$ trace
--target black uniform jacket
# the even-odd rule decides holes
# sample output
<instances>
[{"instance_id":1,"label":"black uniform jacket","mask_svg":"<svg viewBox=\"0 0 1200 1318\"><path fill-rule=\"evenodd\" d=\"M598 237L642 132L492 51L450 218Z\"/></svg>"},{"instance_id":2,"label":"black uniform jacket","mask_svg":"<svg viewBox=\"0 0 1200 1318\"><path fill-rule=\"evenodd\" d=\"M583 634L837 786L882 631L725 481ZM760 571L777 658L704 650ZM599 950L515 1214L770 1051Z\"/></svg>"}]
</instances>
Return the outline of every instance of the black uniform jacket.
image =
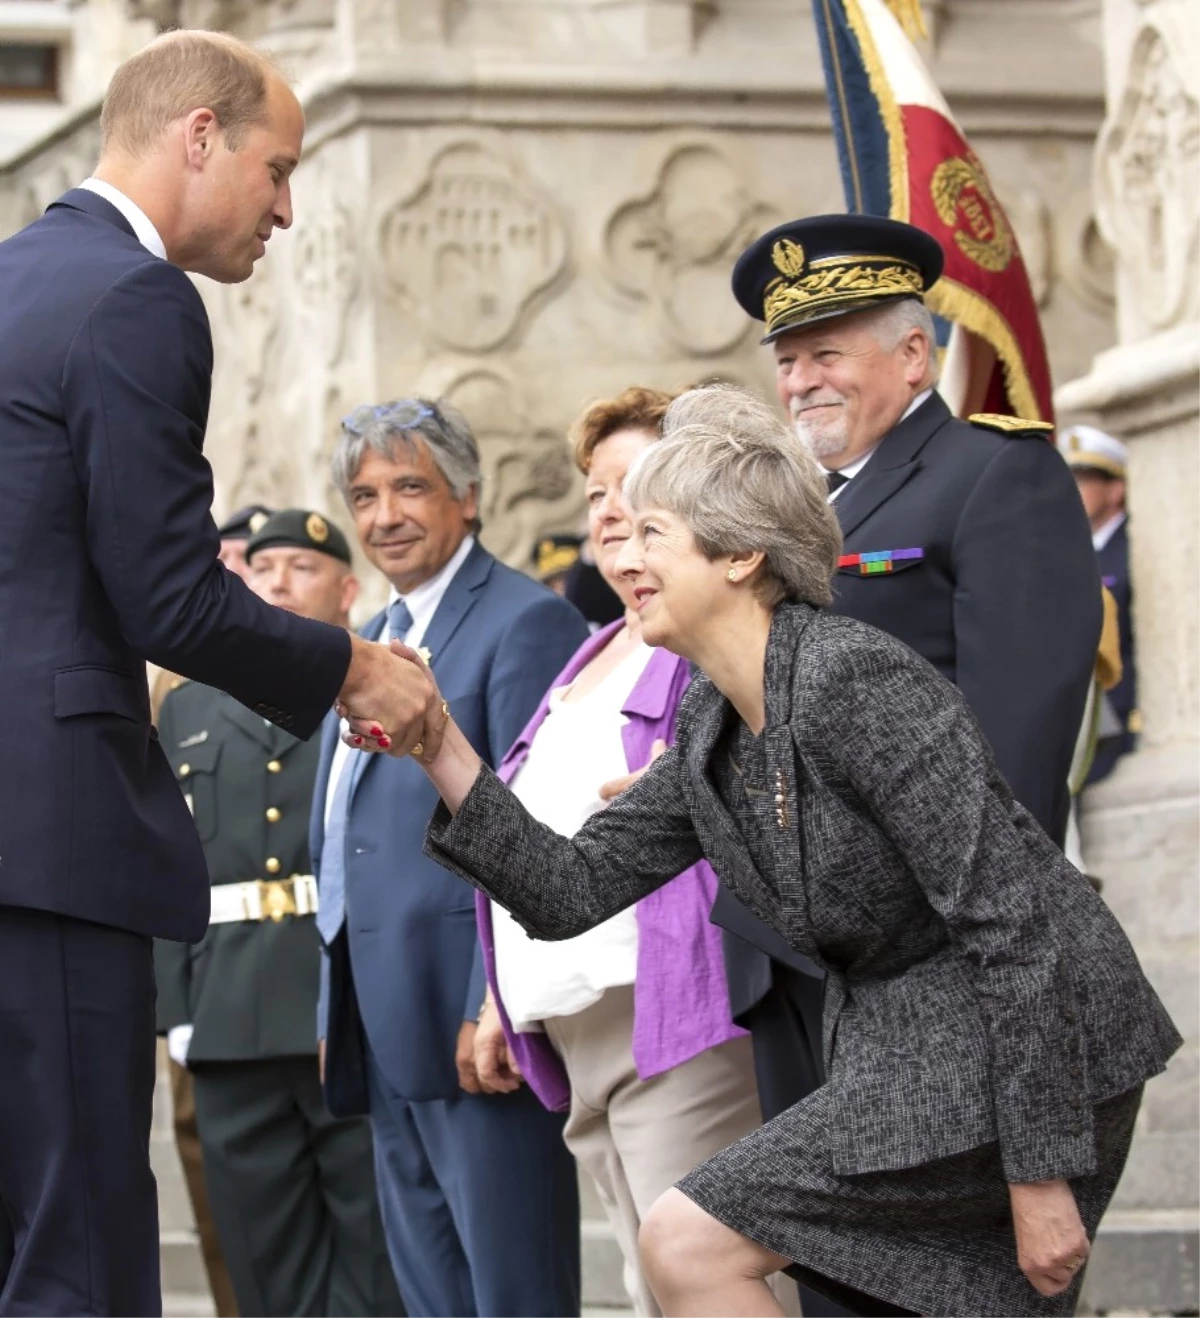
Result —
<instances>
[{"instance_id":1,"label":"black uniform jacket","mask_svg":"<svg viewBox=\"0 0 1200 1318\"><path fill-rule=\"evenodd\" d=\"M229 696L202 684L186 683L166 695L159 718L160 742L192 810L213 885L282 878L312 872L307 837L319 745L315 739L306 743L269 724ZM188 1055L189 1065L206 1061L237 1061L316 1053L315 1025L320 953L315 918L285 915L279 924L270 919L213 925L199 944L156 942L159 1031L189 1022L195 1027Z\"/></svg>"},{"instance_id":2,"label":"black uniform jacket","mask_svg":"<svg viewBox=\"0 0 1200 1318\"><path fill-rule=\"evenodd\" d=\"M961 690L990 744L998 766L1016 797L1054 840L1062 843L1069 805L1068 774L1091 682L1102 620L1100 579L1085 513L1071 472L1043 432L1001 432L957 420L936 392L884 437L866 465L833 502L844 535L844 556L916 549L914 556L892 558L891 571L863 573L861 564L843 566L835 577L833 611L871 624L907 643ZM770 964L757 948L796 968L816 971L722 887L715 902L712 920L740 937L726 940L726 966L734 1015L741 1015L761 999L771 981Z\"/></svg>"}]
</instances>

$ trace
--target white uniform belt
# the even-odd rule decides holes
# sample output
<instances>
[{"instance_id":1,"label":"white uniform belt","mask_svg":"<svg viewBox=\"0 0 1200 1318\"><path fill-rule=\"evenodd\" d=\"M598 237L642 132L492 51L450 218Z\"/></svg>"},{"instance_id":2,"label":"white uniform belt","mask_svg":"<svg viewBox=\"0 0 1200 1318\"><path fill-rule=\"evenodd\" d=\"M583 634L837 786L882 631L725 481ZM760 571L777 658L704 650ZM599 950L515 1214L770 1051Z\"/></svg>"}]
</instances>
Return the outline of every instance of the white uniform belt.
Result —
<instances>
[{"instance_id":1,"label":"white uniform belt","mask_svg":"<svg viewBox=\"0 0 1200 1318\"><path fill-rule=\"evenodd\" d=\"M318 908L318 892L315 876L307 874L276 880L259 880L212 886L210 924L250 921L259 922L269 919L278 924L286 915L299 916L315 915Z\"/></svg>"}]
</instances>

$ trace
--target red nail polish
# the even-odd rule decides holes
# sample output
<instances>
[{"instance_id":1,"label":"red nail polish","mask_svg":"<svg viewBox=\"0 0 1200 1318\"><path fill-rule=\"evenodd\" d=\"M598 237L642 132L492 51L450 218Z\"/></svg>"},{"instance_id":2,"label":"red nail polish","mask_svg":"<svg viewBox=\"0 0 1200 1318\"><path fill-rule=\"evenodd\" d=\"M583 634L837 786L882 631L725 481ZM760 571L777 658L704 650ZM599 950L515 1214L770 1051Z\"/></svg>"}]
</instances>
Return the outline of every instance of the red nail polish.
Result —
<instances>
[{"instance_id":1,"label":"red nail polish","mask_svg":"<svg viewBox=\"0 0 1200 1318\"><path fill-rule=\"evenodd\" d=\"M382 736L378 738L380 746L385 749L390 748L391 740L386 736Z\"/></svg>"},{"instance_id":2,"label":"red nail polish","mask_svg":"<svg viewBox=\"0 0 1200 1318\"><path fill-rule=\"evenodd\" d=\"M384 731L380 725L372 725L370 730L373 737L379 739L383 737Z\"/></svg>"},{"instance_id":3,"label":"red nail polish","mask_svg":"<svg viewBox=\"0 0 1200 1318\"><path fill-rule=\"evenodd\" d=\"M361 746L364 740L362 736L354 736L354 744Z\"/></svg>"}]
</instances>

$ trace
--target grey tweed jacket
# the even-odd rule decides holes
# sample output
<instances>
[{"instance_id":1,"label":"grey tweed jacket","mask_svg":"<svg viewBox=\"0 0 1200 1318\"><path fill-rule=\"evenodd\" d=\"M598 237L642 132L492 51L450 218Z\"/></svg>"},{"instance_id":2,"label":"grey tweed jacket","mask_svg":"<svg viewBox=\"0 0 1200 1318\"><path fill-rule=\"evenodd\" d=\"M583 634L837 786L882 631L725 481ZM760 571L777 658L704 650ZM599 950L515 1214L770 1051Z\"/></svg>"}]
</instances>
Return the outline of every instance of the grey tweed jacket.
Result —
<instances>
[{"instance_id":1,"label":"grey tweed jacket","mask_svg":"<svg viewBox=\"0 0 1200 1318\"><path fill-rule=\"evenodd\" d=\"M825 1023L833 1170L844 1175L910 1167L996 1141L1010 1182L1076 1176L1094 1172L1093 1107L1160 1072L1181 1041L1114 916L1011 794L961 693L904 644L865 624L790 603L775 611L766 655L764 748L777 794L773 872L761 874L715 788L711 760L731 707L706 677L694 680L679 711L677 742L636 785L567 840L535 821L485 769L454 818L440 805L427 836L428 853L508 907L532 935L549 940L574 937L637 900L704 856L739 899L828 972Z\"/></svg>"}]
</instances>

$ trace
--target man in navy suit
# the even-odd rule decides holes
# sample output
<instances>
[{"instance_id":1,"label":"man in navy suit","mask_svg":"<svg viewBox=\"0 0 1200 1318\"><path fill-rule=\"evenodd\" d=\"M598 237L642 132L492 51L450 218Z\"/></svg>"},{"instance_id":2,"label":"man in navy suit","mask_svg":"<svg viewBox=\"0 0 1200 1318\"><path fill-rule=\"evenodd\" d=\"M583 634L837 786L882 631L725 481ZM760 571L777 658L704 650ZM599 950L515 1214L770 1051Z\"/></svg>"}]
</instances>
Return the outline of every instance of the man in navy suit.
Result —
<instances>
[{"instance_id":1,"label":"man in navy suit","mask_svg":"<svg viewBox=\"0 0 1200 1318\"><path fill-rule=\"evenodd\" d=\"M1127 449L1121 441L1091 426L1077 425L1067 428L1059 437L1059 446L1075 478L1092 533L1092 540L1102 580L1116 602L1122 675L1116 686L1103 694L1094 757L1087 776L1087 785L1103 780L1113 771L1119 758L1135 748L1140 719L1136 706L1136 676L1132 614L1132 593L1129 566L1128 518L1126 509Z\"/></svg>"},{"instance_id":2,"label":"man in navy suit","mask_svg":"<svg viewBox=\"0 0 1200 1318\"><path fill-rule=\"evenodd\" d=\"M508 1095L483 1095L474 1071L473 1044L486 987L470 886L424 856L423 835L438 798L427 778L412 760L356 754L340 741L336 715L326 723L314 802L311 843L320 889L318 924L325 947L319 1026L327 1103L336 1116L369 1112L374 1134L377 1185L393 1269L412 1315L571 1315L579 1312L579 1215L575 1166L562 1141L563 1116L546 1111L526 1087ZM589 633L580 613L554 593L496 561L476 540L481 482L479 450L464 420L445 405L416 398L358 410L345 420L334 456L334 477L350 508L365 554L390 582L389 604L363 631L373 642L401 639L424 654L460 727L489 765L498 763L537 707L552 680Z\"/></svg>"},{"instance_id":3,"label":"man in navy suit","mask_svg":"<svg viewBox=\"0 0 1200 1318\"><path fill-rule=\"evenodd\" d=\"M987 416L958 421L935 390L939 374L931 320L922 295L939 278L944 258L935 239L912 226L877 217L838 215L795 221L759 237L739 259L733 277L734 294L747 313L764 322L775 359L778 397L802 440L824 466L845 544L831 609L888 631L913 648L963 691L1017 799L1061 845L1069 806L1068 775L1095 663L1101 620L1100 582L1074 484L1043 423ZM824 1083L821 1043L823 980L822 972L721 889L712 916L725 930L726 969L735 1019L752 1031L763 1116L771 1118ZM805 1314L844 1314L845 1310L800 1288Z\"/></svg>"},{"instance_id":4,"label":"man in navy suit","mask_svg":"<svg viewBox=\"0 0 1200 1318\"><path fill-rule=\"evenodd\" d=\"M208 923L209 893L201 845L150 720L145 660L222 689L299 738L312 735L335 698L415 744L430 684L378 647L264 604L219 563L211 471L202 453L213 349L202 302L184 270L232 283L248 278L273 229L291 223L288 179L302 148L303 118L295 98L264 58L229 37L180 31L155 42L117 70L102 113L103 150L96 174L0 249L0 843L0 1314L151 1314L160 1312L156 1194L149 1162L155 1001L151 938L198 940Z\"/></svg>"}]
</instances>

